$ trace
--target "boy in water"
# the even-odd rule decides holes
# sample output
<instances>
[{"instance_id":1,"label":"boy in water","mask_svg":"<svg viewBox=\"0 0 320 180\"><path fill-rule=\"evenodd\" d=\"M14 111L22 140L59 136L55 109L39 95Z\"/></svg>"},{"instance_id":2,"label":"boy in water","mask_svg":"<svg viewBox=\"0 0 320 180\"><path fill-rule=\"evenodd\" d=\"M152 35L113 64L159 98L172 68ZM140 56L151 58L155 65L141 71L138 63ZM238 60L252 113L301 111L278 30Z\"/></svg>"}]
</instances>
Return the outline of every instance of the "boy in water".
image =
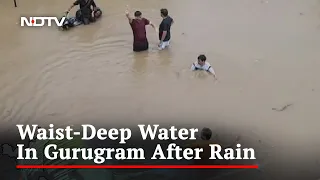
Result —
<instances>
[{"instance_id":1,"label":"boy in water","mask_svg":"<svg viewBox=\"0 0 320 180\"><path fill-rule=\"evenodd\" d=\"M213 75L216 80L217 80L217 78L214 70L211 65L207 62L206 63L206 59L207 59L205 55L202 54L198 56L198 61L193 63L191 67L192 72L193 71L198 70L204 70Z\"/></svg>"}]
</instances>

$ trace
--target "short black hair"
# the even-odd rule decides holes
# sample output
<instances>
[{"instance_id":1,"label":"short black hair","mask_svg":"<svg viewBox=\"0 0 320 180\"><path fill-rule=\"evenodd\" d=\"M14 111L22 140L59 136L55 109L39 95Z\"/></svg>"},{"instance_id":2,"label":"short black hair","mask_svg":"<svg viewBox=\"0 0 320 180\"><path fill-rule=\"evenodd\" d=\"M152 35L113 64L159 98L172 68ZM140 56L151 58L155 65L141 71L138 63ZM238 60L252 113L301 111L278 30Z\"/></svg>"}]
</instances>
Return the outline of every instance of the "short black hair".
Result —
<instances>
[{"instance_id":1,"label":"short black hair","mask_svg":"<svg viewBox=\"0 0 320 180\"><path fill-rule=\"evenodd\" d=\"M161 10L160 8L160 12L164 17L168 16L168 10L166 8L162 8Z\"/></svg>"},{"instance_id":2,"label":"short black hair","mask_svg":"<svg viewBox=\"0 0 320 180\"><path fill-rule=\"evenodd\" d=\"M202 129L201 134L201 138L204 140L210 140L212 136L212 132L210 128L206 128L206 127Z\"/></svg>"},{"instance_id":3,"label":"short black hair","mask_svg":"<svg viewBox=\"0 0 320 180\"><path fill-rule=\"evenodd\" d=\"M198 60L205 61L206 61L207 58L206 57L204 54L202 54L198 56Z\"/></svg>"},{"instance_id":4,"label":"short black hair","mask_svg":"<svg viewBox=\"0 0 320 180\"><path fill-rule=\"evenodd\" d=\"M135 11L134 15L135 17L139 17L143 14L139 11Z\"/></svg>"}]
</instances>

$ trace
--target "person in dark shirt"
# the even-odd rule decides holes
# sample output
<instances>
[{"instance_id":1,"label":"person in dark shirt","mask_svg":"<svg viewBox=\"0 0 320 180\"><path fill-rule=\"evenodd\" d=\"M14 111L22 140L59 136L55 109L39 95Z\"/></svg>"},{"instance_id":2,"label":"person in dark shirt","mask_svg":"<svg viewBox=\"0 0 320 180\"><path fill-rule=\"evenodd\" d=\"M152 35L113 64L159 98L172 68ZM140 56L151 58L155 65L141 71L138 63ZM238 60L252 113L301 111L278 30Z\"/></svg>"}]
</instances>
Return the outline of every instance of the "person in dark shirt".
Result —
<instances>
[{"instance_id":1,"label":"person in dark shirt","mask_svg":"<svg viewBox=\"0 0 320 180\"><path fill-rule=\"evenodd\" d=\"M131 18L130 15L128 8L127 7L126 13L126 17L128 18L130 26L131 26L133 34L134 39L133 42L133 51L138 52L148 50L149 46L149 45L147 38L145 25L151 25L155 30L155 26L147 19L142 17L142 13L140 11L136 11L134 14L134 18Z\"/></svg>"},{"instance_id":2,"label":"person in dark shirt","mask_svg":"<svg viewBox=\"0 0 320 180\"><path fill-rule=\"evenodd\" d=\"M174 22L172 18L168 15L168 10L166 9L161 9L160 12L161 16L163 19L159 27L159 39L160 41L159 46L158 44L160 50L161 50L169 46L171 37L171 31L170 33L171 26Z\"/></svg>"},{"instance_id":3,"label":"person in dark shirt","mask_svg":"<svg viewBox=\"0 0 320 180\"><path fill-rule=\"evenodd\" d=\"M71 9L75 6L79 5L80 7L80 9L76 12L76 16L77 20L81 21L82 22L86 25L90 23L90 22L94 22L96 18L97 18L101 15L101 11L99 10L98 12L98 9L94 1L95 0L76 0L70 7L66 12L67 13L69 13Z\"/></svg>"}]
</instances>

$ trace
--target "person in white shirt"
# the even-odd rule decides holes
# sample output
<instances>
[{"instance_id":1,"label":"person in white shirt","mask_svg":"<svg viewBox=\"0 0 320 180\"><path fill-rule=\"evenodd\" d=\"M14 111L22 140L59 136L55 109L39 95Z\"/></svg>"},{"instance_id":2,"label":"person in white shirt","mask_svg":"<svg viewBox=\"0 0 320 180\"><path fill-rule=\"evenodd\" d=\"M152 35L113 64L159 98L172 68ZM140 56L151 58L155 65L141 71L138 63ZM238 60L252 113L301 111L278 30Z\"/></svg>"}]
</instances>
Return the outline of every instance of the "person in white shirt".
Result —
<instances>
[{"instance_id":1,"label":"person in white shirt","mask_svg":"<svg viewBox=\"0 0 320 180\"><path fill-rule=\"evenodd\" d=\"M216 75L214 70L208 62L206 62L206 58L207 59L205 55L202 54L198 56L198 61L193 63L191 67L191 70L194 71L198 70L202 70L206 71L214 76L215 79L217 79Z\"/></svg>"}]
</instances>

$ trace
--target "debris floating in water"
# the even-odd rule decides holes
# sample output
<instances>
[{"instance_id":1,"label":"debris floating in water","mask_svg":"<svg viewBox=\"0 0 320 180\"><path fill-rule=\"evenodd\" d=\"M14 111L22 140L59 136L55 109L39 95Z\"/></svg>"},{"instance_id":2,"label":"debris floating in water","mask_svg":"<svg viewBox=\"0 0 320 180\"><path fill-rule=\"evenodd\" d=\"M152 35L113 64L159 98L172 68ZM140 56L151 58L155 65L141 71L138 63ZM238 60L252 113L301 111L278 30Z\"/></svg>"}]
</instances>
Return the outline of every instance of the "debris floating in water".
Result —
<instances>
[{"instance_id":1,"label":"debris floating in water","mask_svg":"<svg viewBox=\"0 0 320 180\"><path fill-rule=\"evenodd\" d=\"M287 110L286 109L290 106L294 104L288 104L286 105L281 108L272 108L272 110L280 112L281 111Z\"/></svg>"}]
</instances>

